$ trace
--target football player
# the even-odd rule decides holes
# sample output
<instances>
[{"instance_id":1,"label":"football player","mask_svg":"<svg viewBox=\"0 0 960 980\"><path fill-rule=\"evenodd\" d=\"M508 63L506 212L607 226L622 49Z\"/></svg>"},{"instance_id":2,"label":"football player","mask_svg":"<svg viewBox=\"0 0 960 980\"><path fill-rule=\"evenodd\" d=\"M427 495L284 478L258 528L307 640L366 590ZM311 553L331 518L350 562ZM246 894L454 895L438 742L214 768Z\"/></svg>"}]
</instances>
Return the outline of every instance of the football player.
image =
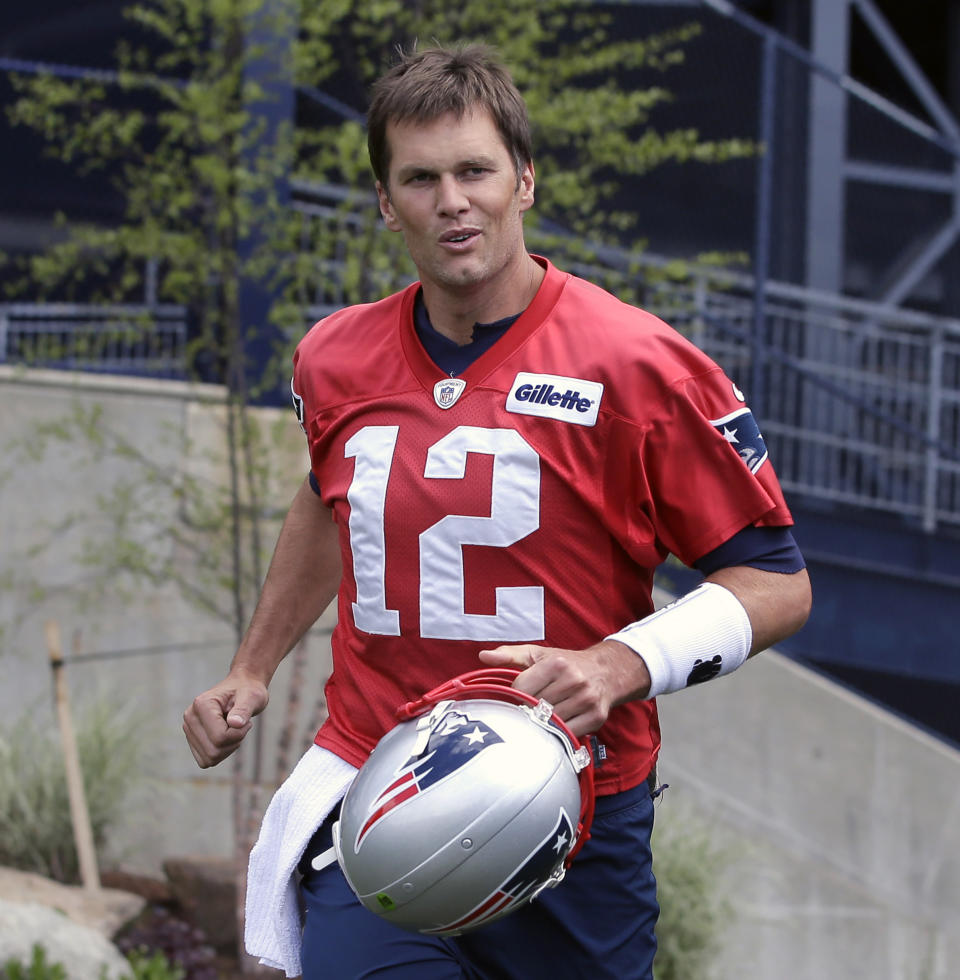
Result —
<instances>
[{"instance_id":1,"label":"football player","mask_svg":"<svg viewBox=\"0 0 960 980\"><path fill-rule=\"evenodd\" d=\"M183 718L186 736L199 766L214 766L233 752L267 703L267 688L279 662L336 596L339 619L332 638L333 670L325 688L329 713L312 746L271 803L250 862L246 932L249 951L294 977L579 977L650 978L658 911L650 851L656 762L660 744L656 698L734 671L749 657L794 633L810 612L809 582L774 469L743 394L718 366L665 323L526 251L523 218L534 203L535 176L526 106L508 74L485 47L469 46L407 55L376 84L368 117L369 147L383 221L406 242L420 281L377 303L341 310L318 323L300 342L294 359L293 396L309 447L310 471L291 504L254 616L225 680L194 700ZM457 938L401 931L359 905L335 863L324 863L340 798L378 740L395 724L395 709L448 678L482 666L519 668L516 688L550 702L574 734L594 737L597 799L592 833L561 885L511 915ZM655 613L651 595L655 570L670 553L705 573L702 585ZM307 908L302 938L297 901Z\"/></svg>"}]
</instances>

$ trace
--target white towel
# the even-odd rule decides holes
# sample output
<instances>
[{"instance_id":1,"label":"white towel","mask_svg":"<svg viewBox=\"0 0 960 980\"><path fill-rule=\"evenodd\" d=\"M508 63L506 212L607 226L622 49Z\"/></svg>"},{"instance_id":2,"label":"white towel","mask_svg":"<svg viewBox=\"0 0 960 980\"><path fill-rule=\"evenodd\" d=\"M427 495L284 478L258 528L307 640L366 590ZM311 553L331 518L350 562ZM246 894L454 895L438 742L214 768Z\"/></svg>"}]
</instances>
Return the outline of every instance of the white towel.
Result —
<instances>
[{"instance_id":1,"label":"white towel","mask_svg":"<svg viewBox=\"0 0 960 980\"><path fill-rule=\"evenodd\" d=\"M245 921L245 946L250 955L259 956L261 964L284 970L287 977L299 977L301 973L301 923L297 891L296 868L311 837L346 791L358 770L328 750L312 745L274 796L264 816L258 840L250 855L248 870Z\"/></svg>"}]
</instances>

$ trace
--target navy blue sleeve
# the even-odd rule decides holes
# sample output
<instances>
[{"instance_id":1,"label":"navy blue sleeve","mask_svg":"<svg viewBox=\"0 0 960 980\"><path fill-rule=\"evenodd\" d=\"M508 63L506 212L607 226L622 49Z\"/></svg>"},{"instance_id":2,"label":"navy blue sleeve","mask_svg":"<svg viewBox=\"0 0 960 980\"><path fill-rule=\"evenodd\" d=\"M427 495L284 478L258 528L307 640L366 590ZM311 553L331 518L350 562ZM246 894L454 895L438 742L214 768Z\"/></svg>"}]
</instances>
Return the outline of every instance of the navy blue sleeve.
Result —
<instances>
[{"instance_id":1,"label":"navy blue sleeve","mask_svg":"<svg viewBox=\"0 0 960 980\"><path fill-rule=\"evenodd\" d=\"M322 496L321 489L319 484L312 470L311 470L308 477L311 488L318 496Z\"/></svg>"},{"instance_id":2,"label":"navy blue sleeve","mask_svg":"<svg viewBox=\"0 0 960 980\"><path fill-rule=\"evenodd\" d=\"M694 563L694 567L706 575L726 567L745 565L763 570L789 574L805 569L805 562L789 527L760 527L748 525L717 548L709 552Z\"/></svg>"}]
</instances>

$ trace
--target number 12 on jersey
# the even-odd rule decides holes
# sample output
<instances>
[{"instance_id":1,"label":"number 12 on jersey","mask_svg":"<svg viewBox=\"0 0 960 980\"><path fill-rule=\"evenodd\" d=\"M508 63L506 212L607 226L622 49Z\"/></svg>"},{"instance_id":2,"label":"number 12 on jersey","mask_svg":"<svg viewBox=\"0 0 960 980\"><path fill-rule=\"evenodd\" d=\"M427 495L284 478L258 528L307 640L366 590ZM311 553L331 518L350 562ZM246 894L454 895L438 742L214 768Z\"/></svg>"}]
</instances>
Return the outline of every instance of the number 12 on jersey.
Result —
<instances>
[{"instance_id":1,"label":"number 12 on jersey","mask_svg":"<svg viewBox=\"0 0 960 980\"><path fill-rule=\"evenodd\" d=\"M515 429L458 426L429 448L423 476L425 480L464 479L469 452L493 456L490 516L448 514L419 534L419 629L423 638L507 642L529 642L545 638L543 586L496 587L496 613L490 614L466 613L463 545L507 548L537 530L540 523L540 462L538 454ZM385 545L384 514L400 426L365 426L346 442L344 456L355 460L354 475L346 496L350 506L349 535L357 593L352 609L356 628L372 634L400 636L399 611L387 607L385 585L388 556Z\"/></svg>"}]
</instances>

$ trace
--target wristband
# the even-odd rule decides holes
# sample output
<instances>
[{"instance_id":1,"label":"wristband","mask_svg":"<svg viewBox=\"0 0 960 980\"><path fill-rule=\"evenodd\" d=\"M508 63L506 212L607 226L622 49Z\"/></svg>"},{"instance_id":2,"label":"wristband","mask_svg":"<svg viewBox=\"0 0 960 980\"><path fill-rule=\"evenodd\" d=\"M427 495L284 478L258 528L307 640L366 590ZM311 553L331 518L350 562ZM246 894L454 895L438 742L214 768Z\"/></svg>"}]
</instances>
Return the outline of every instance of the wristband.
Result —
<instances>
[{"instance_id":1,"label":"wristband","mask_svg":"<svg viewBox=\"0 0 960 980\"><path fill-rule=\"evenodd\" d=\"M714 583L706 582L652 614L607 637L627 645L645 661L651 678L651 686L646 698L650 699L733 672L747 659L752 641L752 627L744 607L731 591Z\"/></svg>"}]
</instances>

